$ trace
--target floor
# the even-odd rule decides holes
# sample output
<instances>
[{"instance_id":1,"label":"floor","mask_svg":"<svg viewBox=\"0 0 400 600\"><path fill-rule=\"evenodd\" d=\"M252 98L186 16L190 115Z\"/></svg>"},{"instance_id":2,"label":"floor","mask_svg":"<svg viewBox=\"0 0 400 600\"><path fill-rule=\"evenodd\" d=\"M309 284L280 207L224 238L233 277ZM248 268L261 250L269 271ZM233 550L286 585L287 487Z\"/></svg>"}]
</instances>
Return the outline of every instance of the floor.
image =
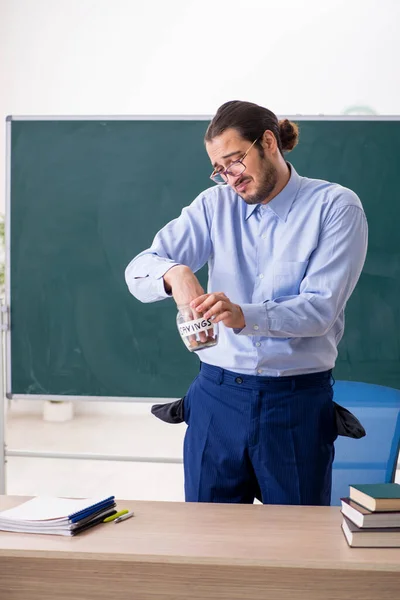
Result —
<instances>
[{"instance_id":1,"label":"floor","mask_svg":"<svg viewBox=\"0 0 400 600\"><path fill-rule=\"evenodd\" d=\"M64 422L46 422L43 418L43 403L36 401L13 401L8 406L6 424L6 442L9 450L18 450L109 455L115 456L181 460L186 424L172 425L162 422L150 413L151 402L137 403L82 402L74 405L74 419ZM105 460L17 457L10 456L7 460L6 473L6 493L12 495L47 495L81 497L92 497L110 495L126 499L174 501L184 501L182 464L171 464L159 462L137 462ZM400 482L399 470L396 481Z\"/></svg>"},{"instance_id":2,"label":"floor","mask_svg":"<svg viewBox=\"0 0 400 600\"><path fill-rule=\"evenodd\" d=\"M186 425L170 425L162 422L150 413L151 404L99 403L95 406L89 402L76 408L73 419L66 422L45 422L39 406L31 407L21 406L25 401L13 401L8 411L6 429L6 443L9 450L21 450L74 453L182 459L183 441ZM183 464L168 464L144 462L127 462L47 458L12 457L7 458L6 477L6 494L90 497L114 494L118 498L178 501L184 500L183 485Z\"/></svg>"}]
</instances>

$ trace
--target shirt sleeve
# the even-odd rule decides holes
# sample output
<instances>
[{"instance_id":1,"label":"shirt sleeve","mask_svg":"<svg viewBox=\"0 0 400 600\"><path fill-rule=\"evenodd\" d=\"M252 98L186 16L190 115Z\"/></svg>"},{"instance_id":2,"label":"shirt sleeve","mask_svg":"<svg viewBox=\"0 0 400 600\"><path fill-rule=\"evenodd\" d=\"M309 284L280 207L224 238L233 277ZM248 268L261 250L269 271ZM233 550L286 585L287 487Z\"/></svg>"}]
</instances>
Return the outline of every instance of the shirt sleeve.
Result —
<instances>
[{"instance_id":1,"label":"shirt sleeve","mask_svg":"<svg viewBox=\"0 0 400 600\"><path fill-rule=\"evenodd\" d=\"M234 331L239 334L283 338L323 336L328 332L345 306L358 280L364 264L367 250L368 227L364 211L359 206L347 205L333 210L327 217L322 229L318 245L311 256L305 275L300 285L299 294L294 296L285 296L266 301L262 304L241 304L246 324L243 329Z\"/></svg>"},{"instance_id":2,"label":"shirt sleeve","mask_svg":"<svg viewBox=\"0 0 400 600\"><path fill-rule=\"evenodd\" d=\"M198 271L208 260L212 252L210 209L203 193L194 200L190 206L184 208L180 216L169 223L157 233L150 248L140 253L130 262L125 271L125 279L131 293L139 300L143 302L152 302L161 300L170 296L165 290L163 277L168 270L176 265L186 265L194 272Z\"/></svg>"}]
</instances>

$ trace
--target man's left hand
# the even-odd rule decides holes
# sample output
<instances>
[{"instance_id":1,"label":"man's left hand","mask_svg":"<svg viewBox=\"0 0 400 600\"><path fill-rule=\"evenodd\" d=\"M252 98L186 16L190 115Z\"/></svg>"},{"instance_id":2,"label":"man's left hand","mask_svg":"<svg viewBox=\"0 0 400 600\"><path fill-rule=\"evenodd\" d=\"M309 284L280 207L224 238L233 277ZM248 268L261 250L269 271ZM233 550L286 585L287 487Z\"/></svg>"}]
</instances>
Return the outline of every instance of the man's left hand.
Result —
<instances>
[{"instance_id":1,"label":"man's left hand","mask_svg":"<svg viewBox=\"0 0 400 600\"><path fill-rule=\"evenodd\" d=\"M226 327L230 328L241 329L245 327L245 319L242 310L240 306L231 302L223 292L215 292L217 293L206 294L199 296L190 303L190 306L198 312L202 314L204 318L208 319L213 317L213 322L216 323L222 322Z\"/></svg>"}]
</instances>

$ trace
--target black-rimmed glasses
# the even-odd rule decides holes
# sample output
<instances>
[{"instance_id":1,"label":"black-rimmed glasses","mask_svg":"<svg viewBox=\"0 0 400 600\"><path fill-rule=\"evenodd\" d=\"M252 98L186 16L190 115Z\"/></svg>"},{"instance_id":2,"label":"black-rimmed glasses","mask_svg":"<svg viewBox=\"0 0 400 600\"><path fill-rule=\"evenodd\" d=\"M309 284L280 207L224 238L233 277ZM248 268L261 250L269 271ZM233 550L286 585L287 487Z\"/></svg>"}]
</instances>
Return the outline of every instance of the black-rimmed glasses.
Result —
<instances>
[{"instance_id":1,"label":"black-rimmed glasses","mask_svg":"<svg viewBox=\"0 0 400 600\"><path fill-rule=\"evenodd\" d=\"M237 160L232 162L227 169L214 170L210 176L211 180L218 184L228 184L228 176L236 177L242 174L246 170L246 165L242 162L246 157L251 149L258 140L258 137L251 145L245 153L241 158Z\"/></svg>"}]
</instances>

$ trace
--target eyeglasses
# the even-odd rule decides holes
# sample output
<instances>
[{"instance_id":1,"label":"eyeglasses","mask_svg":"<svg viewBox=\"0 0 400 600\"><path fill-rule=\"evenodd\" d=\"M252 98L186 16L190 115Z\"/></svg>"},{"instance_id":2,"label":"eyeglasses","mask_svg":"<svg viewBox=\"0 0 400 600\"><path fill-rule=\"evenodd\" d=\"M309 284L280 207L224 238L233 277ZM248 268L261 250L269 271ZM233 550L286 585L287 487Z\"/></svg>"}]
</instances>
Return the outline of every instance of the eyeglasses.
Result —
<instances>
[{"instance_id":1,"label":"eyeglasses","mask_svg":"<svg viewBox=\"0 0 400 600\"><path fill-rule=\"evenodd\" d=\"M251 145L245 153L241 158L237 160L232 162L227 169L218 171L214 170L210 176L211 180L218 184L228 184L228 176L236 177L242 174L246 170L246 165L242 162L246 157L251 149L258 140L258 137Z\"/></svg>"}]
</instances>

